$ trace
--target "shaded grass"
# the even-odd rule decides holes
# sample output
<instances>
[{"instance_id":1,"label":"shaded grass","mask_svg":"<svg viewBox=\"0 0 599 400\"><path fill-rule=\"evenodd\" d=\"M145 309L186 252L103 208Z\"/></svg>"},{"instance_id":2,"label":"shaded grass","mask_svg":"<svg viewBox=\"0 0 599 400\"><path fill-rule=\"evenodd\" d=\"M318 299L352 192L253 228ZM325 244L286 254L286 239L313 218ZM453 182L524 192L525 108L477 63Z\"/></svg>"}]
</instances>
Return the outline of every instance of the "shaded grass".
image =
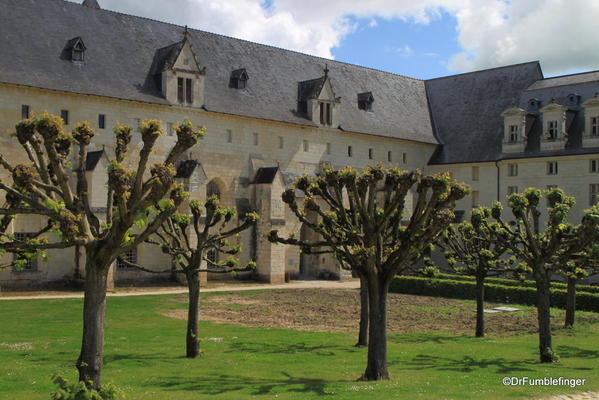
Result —
<instances>
[{"instance_id":1,"label":"shaded grass","mask_svg":"<svg viewBox=\"0 0 599 400\"><path fill-rule=\"evenodd\" d=\"M108 298L106 329L106 352L104 378L124 388L128 399L244 399L248 398L311 399L321 398L350 399L514 399L598 389L599 324L586 324L574 330L560 330L555 333L555 345L562 358L559 364L543 365L536 362L537 337L533 334L496 338L477 339L466 335L431 332L389 335L390 382L355 382L365 366L366 349L353 348L355 333L327 333L255 328L202 323L201 330L203 355L199 360L184 359L185 322L160 315L165 309L185 307L170 296ZM60 372L73 380L76 376L73 366L80 344L82 301L77 299L0 301L0 399L47 399L52 388L50 374ZM587 385L576 389L565 387L505 387L500 381L505 376L587 378Z\"/></svg>"}]
</instances>

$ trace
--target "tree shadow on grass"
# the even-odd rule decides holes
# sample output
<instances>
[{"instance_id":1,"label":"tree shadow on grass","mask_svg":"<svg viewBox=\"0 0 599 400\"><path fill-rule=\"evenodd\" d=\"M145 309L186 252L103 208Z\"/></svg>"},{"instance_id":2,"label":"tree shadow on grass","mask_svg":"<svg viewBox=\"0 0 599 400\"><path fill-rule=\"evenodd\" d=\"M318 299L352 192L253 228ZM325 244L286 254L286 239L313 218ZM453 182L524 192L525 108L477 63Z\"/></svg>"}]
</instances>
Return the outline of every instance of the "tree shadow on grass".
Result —
<instances>
[{"instance_id":1,"label":"tree shadow on grass","mask_svg":"<svg viewBox=\"0 0 599 400\"><path fill-rule=\"evenodd\" d=\"M178 364L181 360L186 358L183 356L175 356L163 353L147 354L131 353L127 354L123 353L116 354L111 354L105 355L104 360L104 365L106 365L114 362L125 361L130 361L134 362L138 364L147 365L155 365L156 361L163 362L173 364Z\"/></svg>"},{"instance_id":2,"label":"tree shadow on grass","mask_svg":"<svg viewBox=\"0 0 599 400\"><path fill-rule=\"evenodd\" d=\"M397 364L403 369L421 370L430 369L441 371L468 372L474 372L480 369L494 369L499 374L503 374L515 372L535 371L532 367L539 363L529 360L519 361L500 358L478 358L470 356L464 356L460 358L454 358L442 356L435 356L423 354L419 354L411 360L393 362L393 364Z\"/></svg>"},{"instance_id":3,"label":"tree shadow on grass","mask_svg":"<svg viewBox=\"0 0 599 400\"><path fill-rule=\"evenodd\" d=\"M352 346L332 345L308 345L302 342L291 344L277 344L258 342L245 342L235 342L229 343L229 349L224 353L235 353L244 352L268 354L285 354L308 353L320 356L334 356L339 352L352 353L360 350Z\"/></svg>"},{"instance_id":4,"label":"tree shadow on grass","mask_svg":"<svg viewBox=\"0 0 599 400\"><path fill-rule=\"evenodd\" d=\"M448 342L455 342L460 341L464 339L469 339L473 337L462 335L448 335L429 333L415 333L413 334L389 335L388 340L393 343L398 344L428 343L432 343L441 344Z\"/></svg>"},{"instance_id":5,"label":"tree shadow on grass","mask_svg":"<svg viewBox=\"0 0 599 400\"><path fill-rule=\"evenodd\" d=\"M599 350L594 350L582 349L577 347L565 345L558 345L557 348L557 353L560 357L567 358L586 358L599 359Z\"/></svg>"},{"instance_id":6,"label":"tree shadow on grass","mask_svg":"<svg viewBox=\"0 0 599 400\"><path fill-rule=\"evenodd\" d=\"M261 378L242 376L229 375L223 374L223 375L193 378L172 377L162 378L161 382L149 385L159 387L165 390L172 391L193 391L200 394L213 395L217 395L229 392L243 391L245 392L249 391L252 396L267 395L272 395L274 391L278 392L309 393L324 396L333 395L324 389L330 382L323 379L294 377L287 372L281 372L283 378Z\"/></svg>"}]
</instances>

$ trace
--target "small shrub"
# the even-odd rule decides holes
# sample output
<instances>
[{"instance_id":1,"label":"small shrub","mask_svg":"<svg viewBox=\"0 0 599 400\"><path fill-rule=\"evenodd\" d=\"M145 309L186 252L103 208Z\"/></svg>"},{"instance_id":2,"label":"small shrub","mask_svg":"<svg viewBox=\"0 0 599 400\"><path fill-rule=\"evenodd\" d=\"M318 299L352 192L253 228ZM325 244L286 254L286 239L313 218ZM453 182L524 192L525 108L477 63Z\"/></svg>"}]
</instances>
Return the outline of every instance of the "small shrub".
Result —
<instances>
[{"instance_id":1,"label":"small shrub","mask_svg":"<svg viewBox=\"0 0 599 400\"><path fill-rule=\"evenodd\" d=\"M124 399L121 391L114 385L109 383L102 386L99 390L89 389L84 382L80 382L70 383L60 375L54 375L52 378L53 383L57 385L58 389L51 394L51 400L120 400Z\"/></svg>"}]
</instances>

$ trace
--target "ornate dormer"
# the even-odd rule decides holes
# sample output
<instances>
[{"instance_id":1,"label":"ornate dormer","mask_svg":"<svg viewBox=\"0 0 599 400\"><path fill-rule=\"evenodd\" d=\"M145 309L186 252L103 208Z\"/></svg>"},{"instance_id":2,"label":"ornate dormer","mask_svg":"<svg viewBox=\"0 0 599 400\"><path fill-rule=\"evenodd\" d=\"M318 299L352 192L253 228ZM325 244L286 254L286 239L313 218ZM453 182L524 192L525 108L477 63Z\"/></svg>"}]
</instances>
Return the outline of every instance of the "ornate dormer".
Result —
<instances>
[{"instance_id":1,"label":"ornate dormer","mask_svg":"<svg viewBox=\"0 0 599 400\"><path fill-rule=\"evenodd\" d=\"M63 51L62 59L66 59L78 64L83 64L85 60L85 55L86 47L81 37L76 37L68 41Z\"/></svg>"},{"instance_id":2,"label":"ornate dormer","mask_svg":"<svg viewBox=\"0 0 599 400\"><path fill-rule=\"evenodd\" d=\"M335 127L339 126L338 113L340 102L340 98L336 97L333 88L329 75L328 65L324 71L324 75L319 78L301 82L298 85L298 113L313 121L323 126L331 127Z\"/></svg>"},{"instance_id":3,"label":"ornate dormer","mask_svg":"<svg viewBox=\"0 0 599 400\"><path fill-rule=\"evenodd\" d=\"M550 103L538 110L542 113L542 134L540 147L541 151L556 150L564 149L568 134L566 128L566 113L569 108L556 102L553 98Z\"/></svg>"},{"instance_id":4,"label":"ornate dormer","mask_svg":"<svg viewBox=\"0 0 599 400\"><path fill-rule=\"evenodd\" d=\"M363 93L359 93L358 96L358 108L361 110L367 111L371 111L374 100L374 98L372 92L367 92Z\"/></svg>"},{"instance_id":5,"label":"ornate dormer","mask_svg":"<svg viewBox=\"0 0 599 400\"><path fill-rule=\"evenodd\" d=\"M243 69L239 69L232 71L230 79L229 86L230 88L239 89L244 89L246 86L249 79L249 76L245 68L241 68Z\"/></svg>"},{"instance_id":6,"label":"ornate dormer","mask_svg":"<svg viewBox=\"0 0 599 400\"><path fill-rule=\"evenodd\" d=\"M526 117L527 113L524 109L517 107L514 103L509 108L502 112L501 116L504 118L504 130L503 145L502 149L503 153L523 153L526 146Z\"/></svg>"},{"instance_id":7,"label":"ornate dormer","mask_svg":"<svg viewBox=\"0 0 599 400\"><path fill-rule=\"evenodd\" d=\"M204 103L204 90L205 68L201 68L193 50L189 32L186 26L185 30L183 40L166 47L157 50L152 68L152 73L160 85L163 96L172 104L177 104L192 107L201 107Z\"/></svg>"},{"instance_id":8,"label":"ornate dormer","mask_svg":"<svg viewBox=\"0 0 599 400\"><path fill-rule=\"evenodd\" d=\"M583 143L583 147L599 147L599 94L595 92L594 96L588 99L581 104L584 109L585 127L582 139Z\"/></svg>"}]
</instances>

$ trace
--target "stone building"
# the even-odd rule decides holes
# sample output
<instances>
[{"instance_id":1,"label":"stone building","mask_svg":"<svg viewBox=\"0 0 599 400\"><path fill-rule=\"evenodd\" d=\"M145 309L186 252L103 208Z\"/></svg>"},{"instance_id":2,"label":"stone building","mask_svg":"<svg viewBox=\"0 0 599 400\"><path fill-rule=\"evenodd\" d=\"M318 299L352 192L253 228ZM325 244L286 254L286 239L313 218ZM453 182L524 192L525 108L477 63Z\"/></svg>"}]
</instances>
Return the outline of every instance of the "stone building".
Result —
<instances>
[{"instance_id":1,"label":"stone building","mask_svg":"<svg viewBox=\"0 0 599 400\"><path fill-rule=\"evenodd\" d=\"M321 255L300 255L296 248L270 244L263 235L275 227L285 233L309 234L282 204L280 194L301 173L317 174L325 165L362 167L376 163L429 172L447 171L473 187L472 196L459 202L458 209L467 213L473 205L486 204L529 186L545 188L556 184L577 197L576 218L599 194L599 73L593 72L545 79L538 61L424 81L138 17L101 9L96 0L85 0L82 5L61 0L0 0L0 152L15 163L26 158L10 134L17 120L44 111L63 116L67 130L80 120L88 120L98 132L87 165L94 207L105 208L105 167L113 150L112 129L118 122L135 126L143 119L160 119L167 130L158 148L167 150L174 141L173 125L187 118L208 130L204 140L179 164L177 177L200 201L210 194L218 194L222 202L241 211L254 208L263 216L257 227L238 237L244 249L240 261L256 260L260 277L268 282L281 282L286 274L310 277L325 271L342 274L333 260ZM65 279L77 274L76 250L51 251L47 261L35 260L23 271L0 270L0 286L14 286ZM170 262L154 247L142 246L126 256L150 268L162 268ZM43 220L25 216L13 223L12 231L20 236L38 230ZM150 279L140 272L115 265L115 281ZM6 179L6 171L0 171L0 179Z\"/></svg>"}]
</instances>

